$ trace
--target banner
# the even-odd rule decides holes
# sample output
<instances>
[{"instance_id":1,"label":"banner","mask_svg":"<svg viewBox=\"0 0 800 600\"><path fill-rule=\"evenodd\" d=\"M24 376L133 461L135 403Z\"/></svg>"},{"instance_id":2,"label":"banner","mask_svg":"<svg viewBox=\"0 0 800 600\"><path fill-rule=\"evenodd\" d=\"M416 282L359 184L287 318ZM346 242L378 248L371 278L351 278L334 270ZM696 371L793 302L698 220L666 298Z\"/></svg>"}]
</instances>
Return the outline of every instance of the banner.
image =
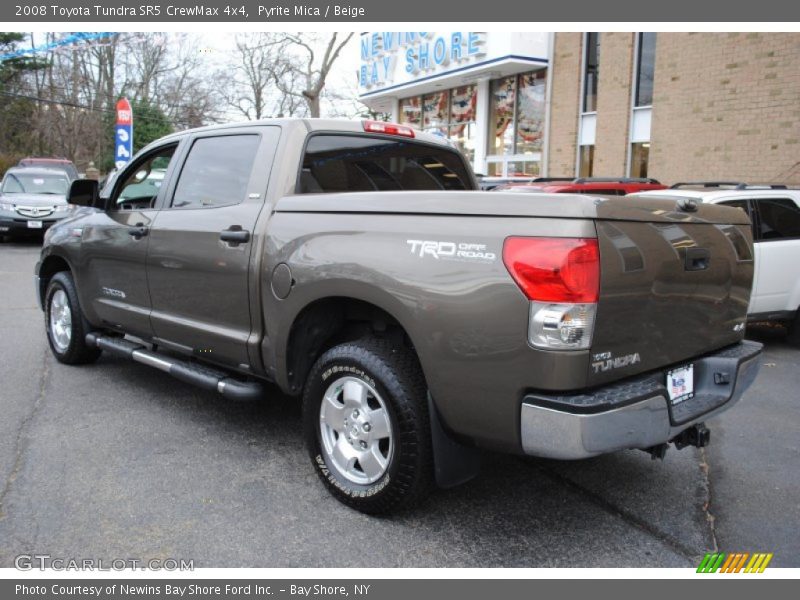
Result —
<instances>
[{"instance_id":1,"label":"banner","mask_svg":"<svg viewBox=\"0 0 800 600\"><path fill-rule=\"evenodd\" d=\"M116 120L114 136L115 140L115 166L118 170L125 166L130 159L133 153L133 118L131 105L127 98L121 98L116 105Z\"/></svg>"}]
</instances>

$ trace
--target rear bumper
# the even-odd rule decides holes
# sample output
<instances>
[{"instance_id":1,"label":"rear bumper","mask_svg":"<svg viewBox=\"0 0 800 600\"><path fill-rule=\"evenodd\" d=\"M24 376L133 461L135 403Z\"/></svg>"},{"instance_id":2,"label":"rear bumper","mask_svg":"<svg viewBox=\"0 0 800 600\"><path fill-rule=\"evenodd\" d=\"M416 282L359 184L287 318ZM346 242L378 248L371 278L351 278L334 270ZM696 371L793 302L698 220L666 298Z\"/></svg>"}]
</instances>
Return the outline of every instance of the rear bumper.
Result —
<instances>
[{"instance_id":1,"label":"rear bumper","mask_svg":"<svg viewBox=\"0 0 800 600\"><path fill-rule=\"evenodd\" d=\"M708 419L733 406L755 379L760 366L758 358L763 345L755 342L745 341L717 352L688 362L694 364L695 396L674 406L670 405L666 388L666 370L653 372L588 392L559 396L528 393L523 399L521 414L521 439L524 452L529 455L561 459L579 459L624 449L643 449L667 442L695 423Z\"/></svg>"}]
</instances>

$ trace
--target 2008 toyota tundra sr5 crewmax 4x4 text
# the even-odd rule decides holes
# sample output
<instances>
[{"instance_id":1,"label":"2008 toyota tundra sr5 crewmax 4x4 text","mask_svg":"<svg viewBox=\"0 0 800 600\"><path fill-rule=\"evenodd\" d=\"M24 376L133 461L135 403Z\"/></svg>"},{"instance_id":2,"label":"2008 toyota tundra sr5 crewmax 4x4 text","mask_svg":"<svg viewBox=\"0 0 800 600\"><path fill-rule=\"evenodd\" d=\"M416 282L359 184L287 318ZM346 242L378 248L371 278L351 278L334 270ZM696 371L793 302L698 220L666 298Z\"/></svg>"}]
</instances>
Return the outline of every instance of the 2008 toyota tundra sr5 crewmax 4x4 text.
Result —
<instances>
[{"instance_id":1,"label":"2008 toyota tundra sr5 crewmax 4x4 text","mask_svg":"<svg viewBox=\"0 0 800 600\"><path fill-rule=\"evenodd\" d=\"M277 120L191 130L168 136L143 149L99 195L95 183L81 179L72 185L69 202L83 207L48 231L36 273L49 343L56 358L66 364L90 363L103 351L149 365L234 400L262 398L265 381L302 400L305 438L314 467L334 497L364 512L387 512L422 498L433 483L451 486L475 474L477 448L574 460L623 449L642 449L660 457L669 444L702 446L709 441L704 421L733 405L755 379L761 345L743 340L753 269L751 229L743 211L671 198L663 199L479 192L465 158L441 139L400 125L326 120Z\"/></svg>"}]
</instances>

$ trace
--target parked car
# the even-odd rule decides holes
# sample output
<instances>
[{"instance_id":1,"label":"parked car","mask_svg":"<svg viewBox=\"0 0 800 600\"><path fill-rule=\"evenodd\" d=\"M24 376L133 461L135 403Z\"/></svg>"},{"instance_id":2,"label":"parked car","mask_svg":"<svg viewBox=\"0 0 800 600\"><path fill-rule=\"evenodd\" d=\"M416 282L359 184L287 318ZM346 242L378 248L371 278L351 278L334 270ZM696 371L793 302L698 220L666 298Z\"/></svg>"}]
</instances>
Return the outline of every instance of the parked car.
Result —
<instances>
[{"instance_id":1,"label":"parked car","mask_svg":"<svg viewBox=\"0 0 800 600\"><path fill-rule=\"evenodd\" d=\"M673 200L580 196L568 204L555 194L479 193L465 157L438 138L405 126L376 122L283 119L189 130L156 141L137 154L101 196L94 180L73 181L69 201L84 207L49 231L36 269L37 295L45 313L46 336L56 360L66 364L92 363L102 351L148 365L234 400L263 398L267 381L303 403L303 432L312 465L327 489L342 502L367 513L387 512L425 497L432 483L452 487L477 472L476 448L572 460L633 447L661 458L669 444L703 446L710 440L704 422L735 404L757 375L761 345L742 340L753 270L750 223L741 211L709 204L687 212ZM166 172L155 196L127 194L156 164ZM702 242L702 254L668 244L680 213L679 229Z\"/></svg>"},{"instance_id":2,"label":"parked car","mask_svg":"<svg viewBox=\"0 0 800 600\"><path fill-rule=\"evenodd\" d=\"M736 207L747 213L752 223L755 258L755 272L753 289L748 309L748 320L753 321L773 321L785 323L788 327L790 340L800 346L800 189L788 189L783 185L750 185L738 182L690 182L674 184L668 191L640 193L640 197L693 199L698 202Z\"/></svg>"},{"instance_id":3,"label":"parked car","mask_svg":"<svg viewBox=\"0 0 800 600\"><path fill-rule=\"evenodd\" d=\"M17 166L22 167L47 168L60 170L67 174L70 181L79 178L79 174L74 164L70 160L63 158L28 157L20 160Z\"/></svg>"},{"instance_id":4,"label":"parked car","mask_svg":"<svg viewBox=\"0 0 800 600\"><path fill-rule=\"evenodd\" d=\"M0 238L13 236L25 232L42 232L67 215L69 208L66 198L70 183L69 179L63 171L55 169L32 167L12 167L6 172L0 185Z\"/></svg>"},{"instance_id":5,"label":"parked car","mask_svg":"<svg viewBox=\"0 0 800 600\"><path fill-rule=\"evenodd\" d=\"M623 195L635 192L649 190L660 190L668 188L653 178L624 178L602 177L566 178L552 177L540 177L526 182L522 181L511 181L494 187L492 191L550 193L596 194L605 195Z\"/></svg>"},{"instance_id":6,"label":"parked car","mask_svg":"<svg viewBox=\"0 0 800 600\"><path fill-rule=\"evenodd\" d=\"M477 189L484 191L489 191L501 186L514 183L523 184L531 181L531 177L523 178L510 177L488 176L482 176L476 176L477 180Z\"/></svg>"}]
</instances>

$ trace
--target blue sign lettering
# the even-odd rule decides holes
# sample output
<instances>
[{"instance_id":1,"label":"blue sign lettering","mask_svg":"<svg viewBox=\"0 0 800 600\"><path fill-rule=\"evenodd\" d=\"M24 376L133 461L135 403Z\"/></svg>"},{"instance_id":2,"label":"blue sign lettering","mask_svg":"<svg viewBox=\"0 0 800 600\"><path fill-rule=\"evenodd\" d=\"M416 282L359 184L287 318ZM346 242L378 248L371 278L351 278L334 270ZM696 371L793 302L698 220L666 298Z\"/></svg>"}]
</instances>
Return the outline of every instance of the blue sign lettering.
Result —
<instances>
[{"instance_id":1,"label":"blue sign lettering","mask_svg":"<svg viewBox=\"0 0 800 600\"><path fill-rule=\"evenodd\" d=\"M447 51L445 39L442 37L440 37L435 40L434 45L434 61L436 65L446 64L447 60Z\"/></svg>"},{"instance_id":2,"label":"blue sign lettering","mask_svg":"<svg viewBox=\"0 0 800 600\"><path fill-rule=\"evenodd\" d=\"M462 37L461 32L453 32L451 36L451 60L457 61L461 59L462 55Z\"/></svg>"}]
</instances>

